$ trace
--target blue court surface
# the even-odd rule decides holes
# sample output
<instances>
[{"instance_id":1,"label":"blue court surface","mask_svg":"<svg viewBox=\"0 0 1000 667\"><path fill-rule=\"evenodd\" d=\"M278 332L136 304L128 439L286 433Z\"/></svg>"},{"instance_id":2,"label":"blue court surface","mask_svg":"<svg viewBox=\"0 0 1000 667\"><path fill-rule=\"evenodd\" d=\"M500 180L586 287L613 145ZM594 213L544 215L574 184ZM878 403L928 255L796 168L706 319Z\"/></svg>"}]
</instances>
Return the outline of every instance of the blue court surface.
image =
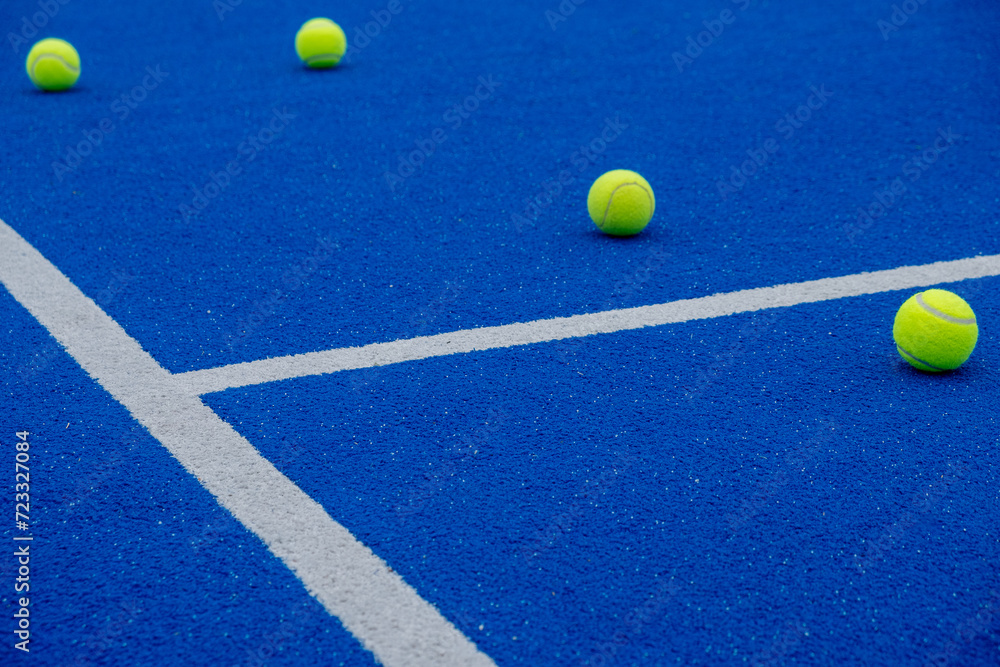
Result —
<instances>
[{"instance_id":1,"label":"blue court surface","mask_svg":"<svg viewBox=\"0 0 1000 667\"><path fill-rule=\"evenodd\" d=\"M1000 6L993 1L591 0L367 0L352 2L6 0L0 9L4 122L0 174L0 488L4 490L0 526L0 665L656 666L661 665L1000 665ZM892 336L894 314L908 297L929 287L952 290L974 307L980 340L968 363L952 373L921 373L899 358ZM589 185L612 168L639 171L654 188L658 207L649 228L629 239L606 236L588 218ZM62 94L37 91L24 71L30 45L48 35L71 41L82 57L80 82ZM307 69L293 49L297 28L317 15L342 25L350 48L335 70Z\"/></svg>"}]
</instances>

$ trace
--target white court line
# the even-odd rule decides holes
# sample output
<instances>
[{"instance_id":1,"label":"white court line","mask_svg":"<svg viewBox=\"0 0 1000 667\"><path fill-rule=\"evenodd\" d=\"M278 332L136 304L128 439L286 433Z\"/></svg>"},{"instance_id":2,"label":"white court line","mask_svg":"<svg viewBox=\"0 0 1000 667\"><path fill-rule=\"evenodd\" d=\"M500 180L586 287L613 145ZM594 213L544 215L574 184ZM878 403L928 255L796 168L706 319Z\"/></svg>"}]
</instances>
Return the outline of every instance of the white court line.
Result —
<instances>
[{"instance_id":1,"label":"white court line","mask_svg":"<svg viewBox=\"0 0 1000 667\"><path fill-rule=\"evenodd\" d=\"M494 667L494 663L372 552L262 456L256 449L151 357L124 330L8 225L0 221L0 283L43 325L92 378L98 382L140 422L227 509L295 573L309 591L383 664L392 667Z\"/></svg>"},{"instance_id":2,"label":"white court line","mask_svg":"<svg viewBox=\"0 0 1000 667\"><path fill-rule=\"evenodd\" d=\"M891 291L901 290L1000 275L1000 255L992 255L760 288L751 289L648 306L459 331L417 338L273 358L177 374L173 376L190 392L199 395L234 388L308 376L391 364L482 350L504 348L689 321Z\"/></svg>"}]
</instances>

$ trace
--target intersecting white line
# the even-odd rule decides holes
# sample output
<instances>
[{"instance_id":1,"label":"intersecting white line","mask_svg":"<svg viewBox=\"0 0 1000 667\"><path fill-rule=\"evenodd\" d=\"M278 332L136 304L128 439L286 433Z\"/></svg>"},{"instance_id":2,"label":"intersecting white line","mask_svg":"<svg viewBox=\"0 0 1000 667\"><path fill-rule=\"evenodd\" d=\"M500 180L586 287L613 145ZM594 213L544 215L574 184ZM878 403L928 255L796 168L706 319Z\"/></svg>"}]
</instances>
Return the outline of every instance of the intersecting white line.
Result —
<instances>
[{"instance_id":1,"label":"intersecting white line","mask_svg":"<svg viewBox=\"0 0 1000 667\"><path fill-rule=\"evenodd\" d=\"M903 290L1000 275L1000 254L746 290L655 305L453 332L404 340L261 360L178 374L168 373L104 312L8 225L0 221L0 282L60 342L83 369L131 412L207 490L297 575L311 593L384 665L482 667L495 664L370 550L364 546L200 400L200 395L232 388L308 376L491 349L499 349L898 290Z\"/></svg>"},{"instance_id":2,"label":"intersecting white line","mask_svg":"<svg viewBox=\"0 0 1000 667\"><path fill-rule=\"evenodd\" d=\"M95 381L106 389L227 509L295 573L309 591L383 664L392 667L494 667L494 663L385 563L261 455L254 447L139 346L124 330L8 225L0 220L0 283L37 319Z\"/></svg>"},{"instance_id":3,"label":"intersecting white line","mask_svg":"<svg viewBox=\"0 0 1000 667\"><path fill-rule=\"evenodd\" d=\"M916 288L1000 275L1000 255L992 255L759 288L647 306L498 326L471 329L396 341L272 358L177 374L173 377L189 392L198 396L228 389L308 376L391 364L476 351L511 347L717 317L884 292Z\"/></svg>"}]
</instances>

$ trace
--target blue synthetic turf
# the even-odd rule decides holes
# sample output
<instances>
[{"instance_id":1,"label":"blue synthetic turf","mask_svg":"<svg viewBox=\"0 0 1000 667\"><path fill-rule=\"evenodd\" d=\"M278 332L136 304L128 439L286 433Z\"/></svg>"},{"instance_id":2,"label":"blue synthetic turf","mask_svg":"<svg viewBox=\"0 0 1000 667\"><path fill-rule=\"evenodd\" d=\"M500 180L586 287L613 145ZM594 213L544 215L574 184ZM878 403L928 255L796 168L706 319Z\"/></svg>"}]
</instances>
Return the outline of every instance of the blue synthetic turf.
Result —
<instances>
[{"instance_id":1,"label":"blue synthetic turf","mask_svg":"<svg viewBox=\"0 0 1000 667\"><path fill-rule=\"evenodd\" d=\"M220 22L208 0L167 3L66 4L50 31L77 43L86 63L78 89L64 96L36 94L11 52L4 67L6 162L0 185L0 212L91 295L123 282L122 296L107 309L166 367L178 371L271 356L475 326L582 312L631 303L610 292L656 245L671 250L670 271L644 287L641 302L656 302L740 288L998 252L995 225L997 161L996 9L986 3L926 5L885 42L875 24L892 9L863 2L809 5L754 2L744 13L732 2L617 3L589 1L553 32L545 18L546 3L521 1L499 6L403 0L404 11L343 69L321 74L297 65L290 40L301 19L321 10L302 1L275 9L258 0L246 0ZM585 191L600 172L621 166L641 172L653 185L660 201L657 222L640 241L603 239L586 218ZM892 212L850 242L842 228L923 149L948 126L963 138L909 188ZM239 144L268 123L275 107L298 115L200 215L185 224L177 209L238 155ZM520 234L510 218L571 163L577 148L600 136L607 118L617 115L629 127ZM782 144L765 169L736 195L722 200L715 185L769 137ZM681 74L670 57L727 6L738 19ZM441 126L449 139L392 195L383 174ZM108 116L117 128L74 172L56 180L51 164ZM115 98L143 81L146 66L161 67L169 76L122 122L109 109ZM811 86L825 86L834 96L787 142L774 124L808 100ZM480 76L491 76L503 85L455 131L441 116L475 91ZM343 4L322 7L353 33L382 4ZM459 292L444 312L420 329L412 320L452 289ZM8 26L34 5L19 1L3 11ZM325 258L313 271L313 251Z\"/></svg>"},{"instance_id":2,"label":"blue synthetic turf","mask_svg":"<svg viewBox=\"0 0 1000 667\"><path fill-rule=\"evenodd\" d=\"M277 356L1000 252L996 210L1000 199L1000 9L993 2L929 0L885 39L876 23L893 15L893 2L825 2L698 0L586 0L553 29L546 17L560 2L407 0L387 27L334 72L308 72L296 61L291 39L302 21L325 13L351 36L389 2L242 1L220 19L212 0L160 3L65 0L41 34L67 38L82 53L83 74L76 90L56 96L35 92L7 35L38 10L38 0L9 0L0 5L3 123L0 214L169 370L179 372ZM969 366L948 377L921 376L897 359L890 340L891 317L906 294L889 294L514 350L503 350L253 387L206 397L207 402L500 664L920 664L938 654L957 666L1000 662L1000 582L997 567L997 279L955 284L981 316L982 340ZM7 403L0 443L26 424L36 432L41 479L38 664L235 664L269 638L277 652L268 665L371 664L372 660L253 535L242 528L4 292L0 380ZM611 168L634 168L652 183L659 208L647 232L634 239L606 239L586 218L585 196L592 180ZM384 175L440 127L447 138L412 176L391 190ZM108 117L116 129L73 171L58 177L51 166ZM727 8L736 19L681 72L672 57ZM242 169L202 212L186 221L178 210L234 159ZM717 184L772 139L779 147L741 189L722 198ZM501 84L458 128L444 118L448 108L476 92L481 77ZM270 123L275 111L295 117L249 163L239 145ZM158 67L167 76L122 120L113 103ZM814 87L833 93L791 137L775 125L807 101ZM858 227L858 213L898 179L905 188L884 217ZM959 137L914 181L906 169L947 129ZM580 167L578 148L600 137L609 119L625 127L600 156ZM535 216L527 207L564 169L573 177ZM0 604L9 609L12 559L1 558ZM117 617L132 604L143 611L118 633ZM275 620L300 610L288 639ZM930 505L914 505L917 492L931 492Z\"/></svg>"},{"instance_id":3,"label":"blue synthetic turf","mask_svg":"<svg viewBox=\"0 0 1000 667\"><path fill-rule=\"evenodd\" d=\"M5 291L0 298L6 320L0 330L0 369L15 400L5 402L2 441L11 476L3 481L7 497L13 500L14 431L30 430L31 528L29 590L14 594L16 570L13 536L26 534L13 529L13 502L3 531L5 547L0 569L4 582L0 600L4 610L2 664L36 664L81 667L88 665L259 664L259 660L280 653L286 664L373 664L369 655L303 589L300 582L200 486L167 451L86 375ZM31 655L15 651L11 615L21 594L33 600Z\"/></svg>"},{"instance_id":4,"label":"blue synthetic turf","mask_svg":"<svg viewBox=\"0 0 1000 667\"><path fill-rule=\"evenodd\" d=\"M899 295L892 294L560 344L493 352L232 391L208 401L272 460L300 448L281 468L382 556L501 664L595 665L602 650L613 664L789 664L921 664L996 595L997 430L992 408L999 384L988 360L998 350L995 334L982 340L978 359L945 380L921 374L894 357L887 339ZM970 642L957 664L977 664L996 654L995 635ZM996 314L998 279L962 285Z\"/></svg>"}]
</instances>

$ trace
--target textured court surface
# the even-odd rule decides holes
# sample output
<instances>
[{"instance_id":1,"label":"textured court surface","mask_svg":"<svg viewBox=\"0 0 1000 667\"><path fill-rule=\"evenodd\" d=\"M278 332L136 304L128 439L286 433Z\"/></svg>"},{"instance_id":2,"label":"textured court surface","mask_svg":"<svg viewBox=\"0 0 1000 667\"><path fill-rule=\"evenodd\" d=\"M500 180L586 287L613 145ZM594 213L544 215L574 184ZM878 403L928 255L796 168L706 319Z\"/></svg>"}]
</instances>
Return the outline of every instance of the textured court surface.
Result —
<instances>
[{"instance_id":1,"label":"textured court surface","mask_svg":"<svg viewBox=\"0 0 1000 667\"><path fill-rule=\"evenodd\" d=\"M276 527L229 506L278 513L296 504L268 492L233 453L256 456L380 560L379 581L399 581L441 619L426 634L449 629L497 665L1000 664L1000 424L1000 268L973 279L934 278L974 306L982 332L976 354L962 370L944 377L921 375L900 361L891 342L892 317L911 287L599 334L377 365L377 357L355 355L353 369L202 391L183 381L163 409L199 398L216 416L220 437L201 435L185 411L159 420L146 375L100 375L65 348L17 292L27 278L11 242L0 247L0 355L2 503L0 577L3 665L346 665L413 664L383 623L395 597L323 597L309 577L341 564L313 559L325 539L310 518ZM0 219L172 376L267 359L679 301L750 289L862 274L1000 254L1000 8L987 0L892 2L633 1L544 2L462 3L439 0L345 3L184 0L164 4L54 0L54 17L24 45L15 39L41 10L38 1L9 0L0 7L0 84L4 113L0 168ZM635 169L657 194L657 216L643 235L625 240L603 237L586 217L585 196L593 179L613 167ZM14 432L31 430L31 653L15 650ZM83 74L76 90L55 96L35 92L22 68L31 41L51 34L71 41L82 54ZM345 65L329 73L302 70L291 44L298 25L317 14L333 17L356 46ZM365 43L356 33L392 5L391 22ZM43 305L60 304L48 279L36 286ZM223 477L252 481L230 502ZM722 32L680 58L707 25ZM359 615L345 623L331 607Z\"/></svg>"}]
</instances>

